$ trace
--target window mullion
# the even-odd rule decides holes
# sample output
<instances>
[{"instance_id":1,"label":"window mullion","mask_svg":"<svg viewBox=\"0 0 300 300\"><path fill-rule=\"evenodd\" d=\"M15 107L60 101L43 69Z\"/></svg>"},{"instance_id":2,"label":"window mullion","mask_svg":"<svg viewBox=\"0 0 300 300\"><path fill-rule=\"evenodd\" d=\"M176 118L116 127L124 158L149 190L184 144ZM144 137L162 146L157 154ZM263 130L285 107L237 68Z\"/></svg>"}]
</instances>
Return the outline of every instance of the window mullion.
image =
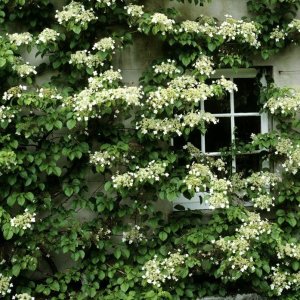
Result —
<instances>
[{"instance_id":1,"label":"window mullion","mask_svg":"<svg viewBox=\"0 0 300 300\"><path fill-rule=\"evenodd\" d=\"M201 133L201 149L202 153L206 153L206 147L205 138L205 134ZM202 100L201 103L201 111L204 112L205 110L204 104L204 100Z\"/></svg>"},{"instance_id":2,"label":"window mullion","mask_svg":"<svg viewBox=\"0 0 300 300\"><path fill-rule=\"evenodd\" d=\"M234 135L235 125L235 117L234 112L235 114L234 99L234 92L233 90L230 94L230 109L231 127L231 144L233 145L235 137ZM234 155L232 158L232 166L233 170L236 170L236 158ZM229 78L233 81L233 77Z\"/></svg>"}]
</instances>

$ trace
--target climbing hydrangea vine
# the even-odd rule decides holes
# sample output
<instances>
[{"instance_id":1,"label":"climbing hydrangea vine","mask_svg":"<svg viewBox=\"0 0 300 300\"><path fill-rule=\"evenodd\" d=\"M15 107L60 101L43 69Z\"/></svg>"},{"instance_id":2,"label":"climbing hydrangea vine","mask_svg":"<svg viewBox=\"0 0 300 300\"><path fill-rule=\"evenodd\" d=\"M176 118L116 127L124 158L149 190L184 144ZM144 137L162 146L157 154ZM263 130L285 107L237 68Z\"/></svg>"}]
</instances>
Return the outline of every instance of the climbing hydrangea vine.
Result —
<instances>
[{"instance_id":1,"label":"climbing hydrangea vine","mask_svg":"<svg viewBox=\"0 0 300 300\"><path fill-rule=\"evenodd\" d=\"M241 293L256 293L268 299L300 299L300 196L300 156L299 129L300 92L296 89L276 87L269 79L266 87L260 87L261 111L274 117L277 129L265 134L253 134L251 142L241 145L235 143L215 157L204 154L190 139L196 131L200 138L220 121L218 117L204 110L205 103L220 101L238 90L237 85L224 74L218 75L217 69L253 67L253 56L261 57L266 60L292 43L300 44L300 20L293 18L300 4L299 0L248 0L248 15L240 20L228 15L219 21L213 16L200 15L194 20L183 20L175 6L167 9L154 8L147 1L103 0L51 1L2 0L0 4L0 185L0 225L1 233L0 256L0 299L101 299L105 300L132 299L200 299L206 296L225 296ZM147 61L138 84L126 83L126 73L120 62L124 52L143 40L160 50L153 61ZM268 166L259 171L244 173L234 172L231 162L232 155L260 153ZM200 198L210 210L209 215L199 211L189 211L179 206L172 212L173 201L183 196L190 199ZM210 0L178 1L187 5L207 5ZM175 2L164 0L169 7Z\"/></svg>"}]
</instances>

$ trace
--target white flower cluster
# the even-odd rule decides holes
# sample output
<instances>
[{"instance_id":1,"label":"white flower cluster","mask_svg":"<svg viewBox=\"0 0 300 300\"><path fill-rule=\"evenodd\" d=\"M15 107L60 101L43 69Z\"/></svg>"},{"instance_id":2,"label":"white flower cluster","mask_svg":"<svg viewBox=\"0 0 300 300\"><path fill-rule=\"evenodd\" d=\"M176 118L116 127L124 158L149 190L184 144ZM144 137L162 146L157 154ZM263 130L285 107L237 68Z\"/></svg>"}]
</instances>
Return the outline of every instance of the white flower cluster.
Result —
<instances>
[{"instance_id":1,"label":"white flower cluster","mask_svg":"<svg viewBox=\"0 0 300 300\"><path fill-rule=\"evenodd\" d=\"M270 39L276 40L274 41L276 42L280 42L282 40L283 42L287 36L288 35L286 31L285 33L285 30L279 28L279 26L277 26L277 27L273 29L273 30L270 34Z\"/></svg>"},{"instance_id":2,"label":"white flower cluster","mask_svg":"<svg viewBox=\"0 0 300 300\"><path fill-rule=\"evenodd\" d=\"M209 57L205 55L201 55L196 61L194 65L193 65L196 70L202 75L205 75L209 77L210 75L215 73L214 69L213 68L214 64L211 57Z\"/></svg>"},{"instance_id":3,"label":"white flower cluster","mask_svg":"<svg viewBox=\"0 0 300 300\"><path fill-rule=\"evenodd\" d=\"M220 238L219 240L215 241L214 240L211 242L224 252L227 252L234 255L239 255L241 256L245 254L250 248L250 244L248 240L244 239L231 238L231 239L224 237L226 238Z\"/></svg>"},{"instance_id":4,"label":"white flower cluster","mask_svg":"<svg viewBox=\"0 0 300 300\"><path fill-rule=\"evenodd\" d=\"M17 157L15 153L13 151L4 149L5 150L0 150L0 166L1 172L8 171L12 170L17 164Z\"/></svg>"},{"instance_id":5,"label":"white flower cluster","mask_svg":"<svg viewBox=\"0 0 300 300\"><path fill-rule=\"evenodd\" d=\"M286 159L282 166L286 172L291 172L292 174L296 174L300 168L300 144L294 145L290 139L286 138L278 138L278 141L276 146L276 150L275 154L279 154L287 156L286 157Z\"/></svg>"},{"instance_id":6,"label":"white flower cluster","mask_svg":"<svg viewBox=\"0 0 300 300\"><path fill-rule=\"evenodd\" d=\"M106 166L110 166L115 159L116 157L111 155L108 151L98 151L100 152L95 152L95 153L90 155L90 163L95 165L99 165L103 167Z\"/></svg>"},{"instance_id":7,"label":"white flower cluster","mask_svg":"<svg viewBox=\"0 0 300 300\"><path fill-rule=\"evenodd\" d=\"M118 149L116 149L113 145L109 150L99 151L96 152L90 155L90 163L96 165L94 166L99 166L103 167L107 166L111 166L114 161L121 158L125 160L125 162L128 162L128 159L126 159L127 155L127 153L121 154Z\"/></svg>"},{"instance_id":8,"label":"white flower cluster","mask_svg":"<svg viewBox=\"0 0 300 300\"><path fill-rule=\"evenodd\" d=\"M229 203L230 205L228 193L231 187L231 182L225 179L219 179L214 176L212 179L210 183L210 187L209 194L206 201L210 206L212 209L221 208L229 208Z\"/></svg>"},{"instance_id":9,"label":"white flower cluster","mask_svg":"<svg viewBox=\"0 0 300 300\"><path fill-rule=\"evenodd\" d=\"M205 123L211 123L215 124L219 121L211 114L206 112L200 111L192 112L183 115L175 115L175 118L171 119L166 118L164 119L144 118L136 124L136 129L141 131L144 134L151 132L155 135L161 133L165 135L172 133L176 133L179 136L181 136L184 129L188 127L192 128L198 126L204 127Z\"/></svg>"},{"instance_id":10,"label":"white flower cluster","mask_svg":"<svg viewBox=\"0 0 300 300\"><path fill-rule=\"evenodd\" d=\"M84 6L81 3L73 1L71 3L65 6L64 6L62 11L56 11L56 13L55 17L58 21L58 23L63 25L74 24L80 25L84 28L87 28L88 23L92 21L97 19L92 9L86 10Z\"/></svg>"},{"instance_id":11,"label":"white flower cluster","mask_svg":"<svg viewBox=\"0 0 300 300\"><path fill-rule=\"evenodd\" d=\"M288 290L291 289L293 283L290 279L289 273L285 271L280 270L279 266L275 266L277 267L271 267L272 273L272 274L270 277L272 282L270 286L271 290L274 290L277 295L280 296L284 290Z\"/></svg>"},{"instance_id":12,"label":"white flower cluster","mask_svg":"<svg viewBox=\"0 0 300 300\"><path fill-rule=\"evenodd\" d=\"M181 97L182 101L193 103L197 104L198 103L201 101L207 100L209 97L213 97L214 95L212 87L204 83L199 83L196 87L192 88L184 89L181 94Z\"/></svg>"},{"instance_id":13,"label":"white flower cluster","mask_svg":"<svg viewBox=\"0 0 300 300\"><path fill-rule=\"evenodd\" d=\"M169 86L166 88L159 87L158 90L149 93L148 100L147 98L146 103L152 107L154 113L157 113L158 111L170 106L174 105L176 101L181 101L187 103L196 104L202 101L206 100L214 95L213 92L212 87L204 83L195 82L195 86L185 88L184 85L186 83L182 82L179 86L175 87L175 82L178 82L179 79L170 82Z\"/></svg>"},{"instance_id":14,"label":"white flower cluster","mask_svg":"<svg viewBox=\"0 0 300 300\"><path fill-rule=\"evenodd\" d=\"M237 91L238 90L236 84L230 80L228 80L222 75L220 79L216 80L216 84L219 85L228 92L230 92L230 93L234 91Z\"/></svg>"},{"instance_id":15,"label":"white flower cluster","mask_svg":"<svg viewBox=\"0 0 300 300\"><path fill-rule=\"evenodd\" d=\"M159 287L168 280L172 280L176 281L178 280L177 273L178 273L177 269L184 264L188 254L183 255L179 251L175 253L168 253L170 257L163 259L159 260L155 254L153 259L148 261L143 267L142 270L146 273L141 277L146 280L147 283Z\"/></svg>"},{"instance_id":16,"label":"white flower cluster","mask_svg":"<svg viewBox=\"0 0 300 300\"><path fill-rule=\"evenodd\" d=\"M61 34L54 30L49 28L45 28L38 36L38 38L36 42L38 44L46 44L50 42L55 42L60 35Z\"/></svg>"},{"instance_id":17,"label":"white flower cluster","mask_svg":"<svg viewBox=\"0 0 300 300\"><path fill-rule=\"evenodd\" d=\"M247 22L242 20L237 20L233 18L229 15L226 15L226 19L225 21L221 23L220 27L218 29L218 34L222 36L225 39L229 41L233 40L237 40L240 37L241 41L249 44L257 48L260 46L260 42L258 41L258 37L260 33L260 31L256 23L252 21L251 22Z\"/></svg>"},{"instance_id":18,"label":"white flower cluster","mask_svg":"<svg viewBox=\"0 0 300 300\"><path fill-rule=\"evenodd\" d=\"M22 45L29 45L33 40L32 34L28 32L23 32L25 33L21 33L7 34L7 36L11 44L13 44L18 47Z\"/></svg>"},{"instance_id":19,"label":"white flower cluster","mask_svg":"<svg viewBox=\"0 0 300 300\"><path fill-rule=\"evenodd\" d=\"M12 297L13 300L17 299L20 300L32 300L36 299L27 293L23 293L21 294L17 294Z\"/></svg>"},{"instance_id":20,"label":"white flower cluster","mask_svg":"<svg viewBox=\"0 0 300 300\"><path fill-rule=\"evenodd\" d=\"M93 48L91 49L96 50L98 50L104 52L113 51L115 48L115 43L116 43L114 39L110 37L106 37L108 38L103 38L94 44Z\"/></svg>"},{"instance_id":21,"label":"white flower cluster","mask_svg":"<svg viewBox=\"0 0 300 300\"><path fill-rule=\"evenodd\" d=\"M300 32L300 19L294 19L293 21L288 24L288 27L293 30L295 30L299 32Z\"/></svg>"},{"instance_id":22,"label":"white flower cluster","mask_svg":"<svg viewBox=\"0 0 300 300\"><path fill-rule=\"evenodd\" d=\"M13 111L10 107L2 106L4 105L0 106L0 122L6 122L10 123L15 116Z\"/></svg>"},{"instance_id":23,"label":"white flower cluster","mask_svg":"<svg viewBox=\"0 0 300 300\"><path fill-rule=\"evenodd\" d=\"M298 260L300 260L300 244L291 243L287 243L283 244L281 242L278 246L278 251L277 255L279 259L282 259L286 257L294 258Z\"/></svg>"},{"instance_id":24,"label":"white flower cluster","mask_svg":"<svg viewBox=\"0 0 300 300\"><path fill-rule=\"evenodd\" d=\"M10 225L13 227L19 228L24 230L29 229L32 227L32 223L35 223L36 219L35 218L36 214L34 213L29 212L27 208L23 214L19 215L18 215L10 220Z\"/></svg>"},{"instance_id":25,"label":"white flower cluster","mask_svg":"<svg viewBox=\"0 0 300 300\"><path fill-rule=\"evenodd\" d=\"M175 78L168 83L168 85L170 88L177 89L175 90L179 92L182 90L190 88L196 87L199 83L194 76L188 75L185 74L185 75L180 76Z\"/></svg>"},{"instance_id":26,"label":"white flower cluster","mask_svg":"<svg viewBox=\"0 0 300 300\"><path fill-rule=\"evenodd\" d=\"M29 65L28 61L26 64L17 64L12 67L15 72L22 78L33 74L34 75L38 74L37 73L36 68L37 67Z\"/></svg>"},{"instance_id":27,"label":"white flower cluster","mask_svg":"<svg viewBox=\"0 0 300 300\"><path fill-rule=\"evenodd\" d=\"M20 86L16 86L9 89L8 91L4 92L3 98L2 99L6 101L8 101L13 98L15 97L20 98L22 94L22 92L27 90L27 86L18 85Z\"/></svg>"},{"instance_id":28,"label":"white flower cluster","mask_svg":"<svg viewBox=\"0 0 300 300\"><path fill-rule=\"evenodd\" d=\"M12 277L4 276L4 275L0 273L0 295L4 297L5 296L10 293L11 293L11 289L13 286L13 284L11 282Z\"/></svg>"},{"instance_id":29,"label":"white flower cluster","mask_svg":"<svg viewBox=\"0 0 300 300\"><path fill-rule=\"evenodd\" d=\"M264 104L264 108L265 108L269 109L272 114L278 113L285 114L291 114L295 113L300 110L300 92L292 89L286 90L288 89L283 90L285 91L284 95L277 97L272 97Z\"/></svg>"},{"instance_id":30,"label":"white flower cluster","mask_svg":"<svg viewBox=\"0 0 300 300\"><path fill-rule=\"evenodd\" d=\"M259 236L265 233L270 234L271 232L271 224L266 220L262 220L259 214L252 212L248 212L248 220L244 222L244 223L240 228L236 229L236 233L237 232L239 237L245 239L249 240L250 239L259 239Z\"/></svg>"},{"instance_id":31,"label":"white flower cluster","mask_svg":"<svg viewBox=\"0 0 300 300\"><path fill-rule=\"evenodd\" d=\"M218 123L218 119L210 113L209 113L202 111L194 111L196 112L191 112L185 115L179 115L178 118L183 120L182 126L185 127L187 126L188 127L192 128L197 126L200 125L204 126L204 123L211 123L216 124Z\"/></svg>"},{"instance_id":32,"label":"white flower cluster","mask_svg":"<svg viewBox=\"0 0 300 300\"><path fill-rule=\"evenodd\" d=\"M91 52L87 50L79 50L81 51L77 51L71 55L69 63L72 64L76 65L80 67L96 68L104 65L103 60L99 55L95 54L91 54Z\"/></svg>"},{"instance_id":33,"label":"white flower cluster","mask_svg":"<svg viewBox=\"0 0 300 300\"><path fill-rule=\"evenodd\" d=\"M217 25L216 21L211 17L200 15L199 18L199 22L192 21L188 20L184 21L180 24L179 32L191 33L202 34L206 35L210 37L217 35L219 28Z\"/></svg>"},{"instance_id":34,"label":"white flower cluster","mask_svg":"<svg viewBox=\"0 0 300 300\"><path fill-rule=\"evenodd\" d=\"M96 234L95 235L95 239L97 242L103 239L109 239L110 237L111 231L110 229L100 228Z\"/></svg>"},{"instance_id":35,"label":"white flower cluster","mask_svg":"<svg viewBox=\"0 0 300 300\"><path fill-rule=\"evenodd\" d=\"M259 195L256 197L251 199L253 203L254 207L258 208L262 210L265 210L270 211L271 207L274 206L275 206L275 197L268 194L261 194L263 195Z\"/></svg>"},{"instance_id":36,"label":"white flower cluster","mask_svg":"<svg viewBox=\"0 0 300 300\"><path fill-rule=\"evenodd\" d=\"M179 32L194 33L198 33L202 32L202 25L199 23L194 21L188 20L182 22L180 27Z\"/></svg>"},{"instance_id":37,"label":"white flower cluster","mask_svg":"<svg viewBox=\"0 0 300 300\"><path fill-rule=\"evenodd\" d=\"M112 176L112 180L114 188L118 188L123 187L127 188L131 187L135 184L138 184L148 182L153 183L158 181L163 177L168 177L169 175L166 171L167 163L163 161L151 161L146 167L142 168L136 166L136 171L134 172L128 172L120 175Z\"/></svg>"},{"instance_id":38,"label":"white flower cluster","mask_svg":"<svg viewBox=\"0 0 300 300\"><path fill-rule=\"evenodd\" d=\"M254 261L252 257L248 258L242 257L238 255L236 256L232 256L228 258L229 263L232 270L237 270L242 273L245 272L250 269L252 271L256 270L255 269L254 265ZM230 279L235 280L237 279L234 275L230 277Z\"/></svg>"},{"instance_id":39,"label":"white flower cluster","mask_svg":"<svg viewBox=\"0 0 300 300\"><path fill-rule=\"evenodd\" d=\"M91 77L88 79L89 85L89 89L96 91L101 89L105 87L105 84L112 84L112 83L121 81L123 79L121 74L121 70L114 71L111 67L111 69L97 75L97 72L94 72L95 76L96 75L98 76Z\"/></svg>"},{"instance_id":40,"label":"white flower cluster","mask_svg":"<svg viewBox=\"0 0 300 300\"><path fill-rule=\"evenodd\" d=\"M95 106L99 107L104 104L109 102L115 105L119 103L128 106L142 106L140 99L144 96L141 88L135 87L119 87L121 88L110 89L106 89L94 92L96 91L88 88L83 90L72 98L72 105L75 112L77 116L78 121L81 121L83 119L87 121L90 117L94 118L96 117L101 118L101 114L100 114L95 110Z\"/></svg>"},{"instance_id":41,"label":"white flower cluster","mask_svg":"<svg viewBox=\"0 0 300 300\"><path fill-rule=\"evenodd\" d=\"M143 8L144 10L144 6L142 5L137 5L131 4L127 6L125 6L125 9L127 13L130 17L138 18L142 17L144 13Z\"/></svg>"},{"instance_id":42,"label":"white flower cluster","mask_svg":"<svg viewBox=\"0 0 300 300\"><path fill-rule=\"evenodd\" d=\"M193 163L190 167L188 164L187 168L189 168L189 170L188 174L183 181L186 185L188 189L189 190L193 191L194 190L197 192L202 192L206 191L207 188L209 183L212 179L213 175L209 167L203 164L197 163Z\"/></svg>"},{"instance_id":43,"label":"white flower cluster","mask_svg":"<svg viewBox=\"0 0 300 300\"><path fill-rule=\"evenodd\" d=\"M167 62L163 62L160 64L153 66L154 72L157 74L164 74L170 76L174 75L175 74L180 74L181 72L179 68L177 68L175 60L172 60L168 59Z\"/></svg>"},{"instance_id":44,"label":"white flower cluster","mask_svg":"<svg viewBox=\"0 0 300 300\"><path fill-rule=\"evenodd\" d=\"M129 231L123 232L122 242L128 242L129 244L136 243L140 242L146 239L143 233L140 232L140 226L136 225L134 225Z\"/></svg>"},{"instance_id":45,"label":"white flower cluster","mask_svg":"<svg viewBox=\"0 0 300 300\"><path fill-rule=\"evenodd\" d=\"M270 211L270 207L274 206L275 197L270 195L270 189L276 185L277 183L281 181L281 177L276 174L268 172L256 172L251 174L251 176L247 177L244 181L244 186L251 191L250 192L253 196L252 200L255 207L264 210Z\"/></svg>"},{"instance_id":46,"label":"white flower cluster","mask_svg":"<svg viewBox=\"0 0 300 300\"><path fill-rule=\"evenodd\" d=\"M165 15L161 13L154 13L151 18L151 23L157 26L159 31L163 32L162 33L162 35L165 35L167 31L168 32L173 30L173 25L175 24L175 20L171 19L170 19Z\"/></svg>"},{"instance_id":47,"label":"white flower cluster","mask_svg":"<svg viewBox=\"0 0 300 300\"><path fill-rule=\"evenodd\" d=\"M171 133L175 133L179 136L182 135L182 124L178 118L171 119L165 118L165 119L143 118L141 121L136 124L136 128L137 130L141 130L142 134L152 133L155 135L161 132L162 132L163 136Z\"/></svg>"},{"instance_id":48,"label":"white flower cluster","mask_svg":"<svg viewBox=\"0 0 300 300\"><path fill-rule=\"evenodd\" d=\"M222 259L223 269L225 268L229 273L233 270L238 271L242 273L247 271L254 272L255 270L253 257L248 258L248 252L251 248L251 242L254 240L258 240L260 235L264 233L271 234L271 224L267 221L262 221L260 215L252 212L248 212L248 217L247 221L243 220L243 224L240 228L236 229L236 234L232 237L223 237L217 240L213 240L212 244L222 251L228 255L228 259ZM234 273L228 276L222 276L226 279L236 280Z\"/></svg>"}]
</instances>

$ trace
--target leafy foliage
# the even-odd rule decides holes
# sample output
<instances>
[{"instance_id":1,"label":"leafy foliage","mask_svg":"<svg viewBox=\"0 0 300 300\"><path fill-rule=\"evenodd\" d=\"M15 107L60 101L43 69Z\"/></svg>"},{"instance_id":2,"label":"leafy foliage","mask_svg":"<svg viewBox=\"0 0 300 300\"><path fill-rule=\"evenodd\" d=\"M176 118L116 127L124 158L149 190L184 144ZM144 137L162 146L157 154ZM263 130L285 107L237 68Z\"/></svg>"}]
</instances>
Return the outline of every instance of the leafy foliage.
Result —
<instances>
[{"instance_id":1,"label":"leafy foliage","mask_svg":"<svg viewBox=\"0 0 300 300\"><path fill-rule=\"evenodd\" d=\"M278 131L253 136L253 143L225 150L223 159L212 159L188 142L195 128L204 134L208 124L217 122L213 115L201 111L201 102L215 98L220 99L237 88L231 81L221 78L212 82L210 78L216 68L239 68L252 66L253 53L268 57L299 37L298 20L292 20L299 1L249 1L248 6L255 19L241 21L228 16L223 23L203 15L196 21L177 21L178 12L174 9L159 12L118 0L68 1L62 6L48 0L3 0L0 5L0 21L3 27L0 38L0 77L1 81L0 132L0 224L1 228L0 265L0 294L5 299L91 299L195 299L202 296L255 292L272 299L298 299L300 278L299 207L299 170L300 166L299 137L299 93L288 88L280 89L272 85L261 91L261 107L276 117ZM141 87L125 87L120 73L112 67L118 65L115 57L138 38L150 37L164 45L162 56L149 65L140 79ZM282 175L278 176L266 170L249 174L235 174L225 162L236 151L248 152L261 151L266 158L283 166ZM209 192L208 202L216 208L208 216L199 211L177 211L166 216L162 206L169 206L182 194L190 198L198 192ZM27 53L36 54L38 66L26 64ZM178 135L184 140L185 148L174 147L172 142ZM285 39L271 33L277 24ZM243 204L251 199L255 206L249 210ZM202 5L208 1L187 1ZM11 31L14 27L20 30L15 36Z\"/></svg>"}]
</instances>

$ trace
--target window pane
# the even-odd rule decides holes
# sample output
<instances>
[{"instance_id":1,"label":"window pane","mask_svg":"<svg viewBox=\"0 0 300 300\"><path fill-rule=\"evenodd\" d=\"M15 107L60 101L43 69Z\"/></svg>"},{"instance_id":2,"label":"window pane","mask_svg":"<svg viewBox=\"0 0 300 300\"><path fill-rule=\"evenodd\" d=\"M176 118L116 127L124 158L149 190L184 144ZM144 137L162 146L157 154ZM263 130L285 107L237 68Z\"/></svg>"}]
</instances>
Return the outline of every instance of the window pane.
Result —
<instances>
[{"instance_id":1,"label":"window pane","mask_svg":"<svg viewBox=\"0 0 300 300\"><path fill-rule=\"evenodd\" d=\"M226 147L230 147L231 143L231 122L229 117L220 117L218 123L207 126L207 131L205 136L206 144L206 152L218 152L220 148Z\"/></svg>"},{"instance_id":2,"label":"window pane","mask_svg":"<svg viewBox=\"0 0 300 300\"><path fill-rule=\"evenodd\" d=\"M210 98L204 102L205 110L207 112L214 113L230 113L230 94L228 93L221 98L219 99L214 98Z\"/></svg>"},{"instance_id":3,"label":"window pane","mask_svg":"<svg viewBox=\"0 0 300 300\"><path fill-rule=\"evenodd\" d=\"M238 79L234 79L234 81L238 88L238 91L234 93L235 105L235 112L259 112L259 96L260 88L256 78L242 78Z\"/></svg>"},{"instance_id":4,"label":"window pane","mask_svg":"<svg viewBox=\"0 0 300 300\"><path fill-rule=\"evenodd\" d=\"M248 176L250 175L252 171L257 172L261 170L262 159L261 154L250 154L246 155L237 155L236 158L236 171L238 172L242 172L244 176Z\"/></svg>"},{"instance_id":5,"label":"window pane","mask_svg":"<svg viewBox=\"0 0 300 300\"><path fill-rule=\"evenodd\" d=\"M251 134L253 133L255 134L260 133L261 127L261 117L257 117L253 116L255 117L235 117L235 139L236 143L247 143L251 142Z\"/></svg>"},{"instance_id":6,"label":"window pane","mask_svg":"<svg viewBox=\"0 0 300 300\"><path fill-rule=\"evenodd\" d=\"M174 139L174 148L178 150L182 150L185 145L189 142L191 143L200 150L201 150L201 132L197 129L196 129L192 131L191 132L188 137L182 137L184 136L176 137Z\"/></svg>"}]
</instances>

